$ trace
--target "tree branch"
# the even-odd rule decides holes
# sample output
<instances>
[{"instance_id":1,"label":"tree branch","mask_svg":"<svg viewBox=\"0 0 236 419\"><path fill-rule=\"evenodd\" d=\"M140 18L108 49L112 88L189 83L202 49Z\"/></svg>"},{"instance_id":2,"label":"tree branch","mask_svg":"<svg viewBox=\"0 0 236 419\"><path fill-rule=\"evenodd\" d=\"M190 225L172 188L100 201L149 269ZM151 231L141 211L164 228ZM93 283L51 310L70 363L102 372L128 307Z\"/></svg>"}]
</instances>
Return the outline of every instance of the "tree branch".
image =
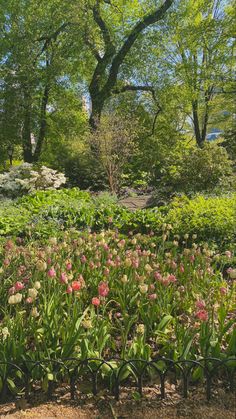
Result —
<instances>
[{"instance_id":1,"label":"tree branch","mask_svg":"<svg viewBox=\"0 0 236 419\"><path fill-rule=\"evenodd\" d=\"M117 94L119 94L128 91L146 91L151 93L154 101L157 106L157 109L155 113L151 131L148 137L152 136L154 134L156 121L159 114L162 110L161 106L160 105L157 101L154 88L152 86L134 85L125 85L120 88L117 88L112 91L112 93Z\"/></svg>"},{"instance_id":2,"label":"tree branch","mask_svg":"<svg viewBox=\"0 0 236 419\"><path fill-rule=\"evenodd\" d=\"M174 0L165 0L164 4L159 8L152 13L146 16L134 26L134 27L120 49L115 56L112 62L107 82L104 87L104 90L111 89L115 85L119 69L125 58L128 53L141 32L149 26L157 22L162 19L166 12L171 6Z\"/></svg>"},{"instance_id":3,"label":"tree branch","mask_svg":"<svg viewBox=\"0 0 236 419\"><path fill-rule=\"evenodd\" d=\"M97 0L96 3L93 8L93 13L94 19L101 31L103 39L105 46L105 54L111 53L111 51L113 56L115 49L111 39L109 30L105 22L102 18L100 11L100 2L101 1Z\"/></svg>"}]
</instances>

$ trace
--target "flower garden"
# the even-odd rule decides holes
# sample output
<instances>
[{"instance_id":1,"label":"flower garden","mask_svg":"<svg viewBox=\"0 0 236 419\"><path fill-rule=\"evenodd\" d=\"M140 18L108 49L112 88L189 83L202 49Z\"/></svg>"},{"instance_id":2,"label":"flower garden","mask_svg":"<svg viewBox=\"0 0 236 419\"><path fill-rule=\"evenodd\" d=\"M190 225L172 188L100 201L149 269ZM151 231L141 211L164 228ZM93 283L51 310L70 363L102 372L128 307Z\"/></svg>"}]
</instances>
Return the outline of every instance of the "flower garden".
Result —
<instances>
[{"instance_id":1,"label":"flower garden","mask_svg":"<svg viewBox=\"0 0 236 419\"><path fill-rule=\"evenodd\" d=\"M10 364L1 363L1 390L15 394L22 390L22 373L28 364L28 380L37 380L46 392L51 381L66 381L66 373L55 371L50 363L44 370L39 365L33 370L30 363L42 360L94 359L94 366L98 365L96 359L112 359L112 370L114 375L120 367L115 358L130 360L134 359L150 361L157 359L156 366L162 372L166 365L161 359L198 361L205 358L228 359L227 369L230 373L235 369L236 335L234 312L234 284L236 276L232 251L228 250L221 252L210 249L207 244L198 244L197 235L172 236L170 225L163 224L162 235L133 233L125 235L110 229L92 232L88 230L79 231L72 227L45 238L19 237L3 238L1 244L1 267L0 274L2 286L0 290L1 312L0 346L1 360ZM120 375L120 381L128 380L134 371L128 365ZM196 383L204 376L201 368L194 368L191 378ZM103 379L111 379L111 370L104 365L100 371ZM12 368L13 361L21 370Z\"/></svg>"}]
</instances>

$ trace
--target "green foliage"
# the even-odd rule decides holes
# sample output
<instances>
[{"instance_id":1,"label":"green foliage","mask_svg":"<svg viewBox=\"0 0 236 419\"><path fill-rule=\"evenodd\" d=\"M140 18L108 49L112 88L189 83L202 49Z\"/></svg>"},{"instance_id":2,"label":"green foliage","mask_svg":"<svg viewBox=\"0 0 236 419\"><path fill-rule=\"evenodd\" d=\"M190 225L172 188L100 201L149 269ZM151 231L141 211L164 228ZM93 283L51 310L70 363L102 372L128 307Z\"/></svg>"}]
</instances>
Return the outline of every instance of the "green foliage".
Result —
<instances>
[{"instance_id":1,"label":"green foliage","mask_svg":"<svg viewBox=\"0 0 236 419\"><path fill-rule=\"evenodd\" d=\"M205 144L203 148L199 148L196 146L187 145L186 141L182 141L178 146L174 148L165 156L157 169L157 177L154 183L156 190L156 203L161 199L167 200L177 193L184 193L191 196L197 193L207 193L216 191L222 193L235 190L236 180L233 171L232 163L225 149L219 144Z\"/></svg>"},{"instance_id":2,"label":"green foliage","mask_svg":"<svg viewBox=\"0 0 236 419\"><path fill-rule=\"evenodd\" d=\"M183 240L185 234L197 234L197 242L205 242L214 243L223 248L230 244L235 242L236 234L236 203L235 194L218 197L205 197L200 195L192 199L186 197L176 198L168 205L162 207L131 212L116 203L116 198L106 193L92 197L89 193L75 188L56 191L40 191L22 198L17 201L2 203L0 207L0 223L2 235L17 234L24 234L37 237L49 237L66 228L86 229L88 228L97 231L114 228L125 234L134 233L140 233L144 234L152 232L162 241L163 225L171 225L168 235L168 239L172 240L176 234Z\"/></svg>"},{"instance_id":3,"label":"green foliage","mask_svg":"<svg viewBox=\"0 0 236 419\"><path fill-rule=\"evenodd\" d=\"M172 225L173 232L182 236L189 233L198 235L196 240L220 243L234 243L236 238L236 197L234 193L233 195L218 197L210 197L198 196L192 199L184 198L177 198L169 205L165 220Z\"/></svg>"}]
</instances>

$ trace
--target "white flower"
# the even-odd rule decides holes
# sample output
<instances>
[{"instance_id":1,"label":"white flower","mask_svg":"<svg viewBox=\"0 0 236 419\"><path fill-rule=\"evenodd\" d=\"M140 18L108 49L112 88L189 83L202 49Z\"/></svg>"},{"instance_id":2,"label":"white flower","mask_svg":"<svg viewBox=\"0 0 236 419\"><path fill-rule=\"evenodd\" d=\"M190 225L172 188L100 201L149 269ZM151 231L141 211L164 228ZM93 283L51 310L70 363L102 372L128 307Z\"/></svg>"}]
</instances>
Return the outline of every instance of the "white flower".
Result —
<instances>
[{"instance_id":1,"label":"white flower","mask_svg":"<svg viewBox=\"0 0 236 419\"><path fill-rule=\"evenodd\" d=\"M36 318L39 317L39 313L36 307L34 307L32 308L30 314L31 312L31 316Z\"/></svg>"},{"instance_id":2,"label":"white flower","mask_svg":"<svg viewBox=\"0 0 236 419\"><path fill-rule=\"evenodd\" d=\"M22 300L22 294L18 293L14 295L11 295L8 299L8 303L11 304L16 304L21 302Z\"/></svg>"},{"instance_id":3,"label":"white flower","mask_svg":"<svg viewBox=\"0 0 236 419\"><path fill-rule=\"evenodd\" d=\"M36 298L38 293L37 289L33 288L29 288L31 289L28 289L28 293L29 297L33 298L34 300Z\"/></svg>"},{"instance_id":4,"label":"white flower","mask_svg":"<svg viewBox=\"0 0 236 419\"><path fill-rule=\"evenodd\" d=\"M143 294L147 293L148 289L148 285L146 284L141 284L140 286L139 284L139 289L142 294Z\"/></svg>"},{"instance_id":5,"label":"white flower","mask_svg":"<svg viewBox=\"0 0 236 419\"><path fill-rule=\"evenodd\" d=\"M41 283L38 281L36 281L34 285L34 287L37 291L38 290L41 288Z\"/></svg>"},{"instance_id":6,"label":"white flower","mask_svg":"<svg viewBox=\"0 0 236 419\"><path fill-rule=\"evenodd\" d=\"M124 285L125 284L128 282L128 278L127 275L123 275L121 279L121 281Z\"/></svg>"},{"instance_id":7,"label":"white flower","mask_svg":"<svg viewBox=\"0 0 236 419\"><path fill-rule=\"evenodd\" d=\"M145 327L144 324L138 324L136 328L136 331L137 333L142 335L142 333L143 335L145 331Z\"/></svg>"},{"instance_id":8,"label":"white flower","mask_svg":"<svg viewBox=\"0 0 236 419\"><path fill-rule=\"evenodd\" d=\"M1 334L4 342L6 340L9 335L10 337L10 335L9 331L7 327L5 327L1 330Z\"/></svg>"}]
</instances>

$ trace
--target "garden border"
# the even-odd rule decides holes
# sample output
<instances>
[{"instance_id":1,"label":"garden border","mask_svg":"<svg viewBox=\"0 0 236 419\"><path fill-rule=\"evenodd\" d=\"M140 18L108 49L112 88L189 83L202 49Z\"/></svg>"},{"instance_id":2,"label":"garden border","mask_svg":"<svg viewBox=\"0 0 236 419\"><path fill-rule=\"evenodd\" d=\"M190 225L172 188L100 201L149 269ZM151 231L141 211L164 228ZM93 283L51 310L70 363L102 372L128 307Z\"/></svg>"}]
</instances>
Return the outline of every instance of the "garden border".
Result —
<instances>
[{"instance_id":1,"label":"garden border","mask_svg":"<svg viewBox=\"0 0 236 419\"><path fill-rule=\"evenodd\" d=\"M71 401L76 398L76 384L83 375L82 368L85 367L86 373L90 375L92 383L92 392L95 396L98 392L98 378L101 370L104 365L111 369L110 384L111 392L117 401L119 400L121 381L120 377L124 368L128 366L131 373L135 379L138 393L142 396L143 390L143 380L148 369L152 369L158 374L160 381L160 395L163 400L165 397L165 381L169 373L174 373L176 378L178 372L183 384L183 397L187 398L190 385L189 381L191 372L196 368L200 368L202 372L205 383L205 389L206 399L209 401L212 395L213 379L219 370L223 368L224 374L220 377L226 379L229 391L233 392L235 389L234 377L236 372L236 357L232 357L224 359L209 357L198 360L192 360L184 359L175 361L171 359L163 357L159 357L149 361L142 359L133 359L127 360L117 357L113 357L106 360L101 358L93 358L80 359L76 358L54 359L30 360L25 360L20 367L16 362L0 361L0 366L5 366L7 371L4 377L0 373L0 378L2 379L1 402L4 402L7 392L7 381L12 371L17 369L23 377L21 381L24 387L23 395L27 400L30 395L30 389L34 382L31 377L34 369L38 367L42 370L42 378L44 377L43 372L48 373L46 367L51 364L51 369L50 373L54 375L65 370L69 381ZM52 396L56 386L57 380L48 381L47 396L49 400ZM165 368L160 368L155 364L161 361L165 364ZM112 363L116 362L121 364L116 371ZM228 366L229 361L235 365ZM99 364L95 369L96 363Z\"/></svg>"}]
</instances>

